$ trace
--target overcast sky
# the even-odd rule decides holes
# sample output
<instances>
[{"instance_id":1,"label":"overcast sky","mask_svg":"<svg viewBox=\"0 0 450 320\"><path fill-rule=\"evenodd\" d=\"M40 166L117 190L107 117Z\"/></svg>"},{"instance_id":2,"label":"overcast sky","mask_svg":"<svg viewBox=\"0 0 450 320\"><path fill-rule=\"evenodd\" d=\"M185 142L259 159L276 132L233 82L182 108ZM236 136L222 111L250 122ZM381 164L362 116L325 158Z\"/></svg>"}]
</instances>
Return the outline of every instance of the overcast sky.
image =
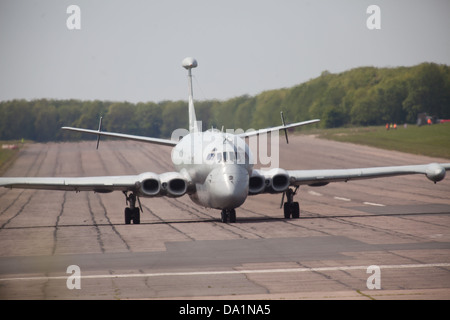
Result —
<instances>
[{"instance_id":1,"label":"overcast sky","mask_svg":"<svg viewBox=\"0 0 450 320\"><path fill-rule=\"evenodd\" d=\"M133 102L187 99L188 92L186 70L181 67L181 62L185 56L194 56L200 65L194 71L194 99L226 99L246 94L255 95L265 90L291 87L319 76L325 70L335 73L362 66L390 67L415 65L425 61L450 65L450 0L419 1L409 0L318 0L238 0L215 1L211 0L170 1L144 0L52 0L0 0L0 101L22 98L31 100L36 98L129 101ZM365 23L371 15L365 12L372 3L380 7L381 29L370 30ZM66 23L72 16L65 11L72 3L80 8L80 30L69 30Z\"/></svg>"}]
</instances>

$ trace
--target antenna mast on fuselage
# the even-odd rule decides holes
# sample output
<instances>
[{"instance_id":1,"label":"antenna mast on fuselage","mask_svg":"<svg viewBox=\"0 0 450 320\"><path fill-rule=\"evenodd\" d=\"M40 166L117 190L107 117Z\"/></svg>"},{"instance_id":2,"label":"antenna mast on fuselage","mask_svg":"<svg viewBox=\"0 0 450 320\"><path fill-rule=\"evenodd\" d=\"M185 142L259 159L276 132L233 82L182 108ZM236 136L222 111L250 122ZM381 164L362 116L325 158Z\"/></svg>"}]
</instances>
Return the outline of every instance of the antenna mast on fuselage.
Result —
<instances>
[{"instance_id":1,"label":"antenna mast on fuselage","mask_svg":"<svg viewBox=\"0 0 450 320\"><path fill-rule=\"evenodd\" d=\"M186 57L182 62L182 66L186 69L188 70L188 74L189 94L189 130L191 133L200 131L197 123L194 105L193 98L193 97L192 74L191 69L196 67L198 66L197 62L194 58L190 57Z\"/></svg>"}]
</instances>

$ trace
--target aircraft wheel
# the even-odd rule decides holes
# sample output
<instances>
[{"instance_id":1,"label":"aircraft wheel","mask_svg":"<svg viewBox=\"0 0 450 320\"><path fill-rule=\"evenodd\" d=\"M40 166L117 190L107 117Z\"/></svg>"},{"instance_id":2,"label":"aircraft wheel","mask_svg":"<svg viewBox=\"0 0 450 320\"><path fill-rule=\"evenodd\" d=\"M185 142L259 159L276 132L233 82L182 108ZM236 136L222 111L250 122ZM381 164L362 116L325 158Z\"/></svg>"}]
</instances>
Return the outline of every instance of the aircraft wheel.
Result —
<instances>
[{"instance_id":1,"label":"aircraft wheel","mask_svg":"<svg viewBox=\"0 0 450 320\"><path fill-rule=\"evenodd\" d=\"M297 219L300 217L300 209L299 204L298 202L294 202L290 204L292 205L291 206L292 218Z\"/></svg>"},{"instance_id":2,"label":"aircraft wheel","mask_svg":"<svg viewBox=\"0 0 450 320\"><path fill-rule=\"evenodd\" d=\"M223 223L227 223L228 221L228 217L229 215L227 211L226 210L222 210L221 215L221 220Z\"/></svg>"},{"instance_id":3,"label":"aircraft wheel","mask_svg":"<svg viewBox=\"0 0 450 320\"><path fill-rule=\"evenodd\" d=\"M129 224L131 223L132 211L129 207L125 208L125 224Z\"/></svg>"},{"instance_id":4,"label":"aircraft wheel","mask_svg":"<svg viewBox=\"0 0 450 320\"><path fill-rule=\"evenodd\" d=\"M132 215L133 219L133 223L136 224L140 224L140 212L139 208L136 208L132 209L133 214Z\"/></svg>"},{"instance_id":5,"label":"aircraft wheel","mask_svg":"<svg viewBox=\"0 0 450 320\"><path fill-rule=\"evenodd\" d=\"M284 202L284 208L283 206L284 211L284 215L285 219L289 219L291 218L291 214L290 205L287 201L285 204Z\"/></svg>"},{"instance_id":6,"label":"aircraft wheel","mask_svg":"<svg viewBox=\"0 0 450 320\"><path fill-rule=\"evenodd\" d=\"M236 213L235 209L231 209L233 210L230 210L229 217L230 223L235 223L236 221Z\"/></svg>"},{"instance_id":7,"label":"aircraft wheel","mask_svg":"<svg viewBox=\"0 0 450 320\"><path fill-rule=\"evenodd\" d=\"M294 219L298 219L300 216L300 210L299 203L297 202L293 202L291 203L288 202L284 203L284 216L286 219L290 219L291 217Z\"/></svg>"}]
</instances>

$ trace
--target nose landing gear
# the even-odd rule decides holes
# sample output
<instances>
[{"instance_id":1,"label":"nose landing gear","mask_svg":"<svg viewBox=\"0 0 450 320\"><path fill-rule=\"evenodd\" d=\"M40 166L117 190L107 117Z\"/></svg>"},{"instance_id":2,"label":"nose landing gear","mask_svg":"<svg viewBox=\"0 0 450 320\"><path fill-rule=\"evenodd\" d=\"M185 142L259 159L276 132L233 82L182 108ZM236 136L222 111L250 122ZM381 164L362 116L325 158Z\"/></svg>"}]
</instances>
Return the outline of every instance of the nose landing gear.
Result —
<instances>
[{"instance_id":1,"label":"nose landing gear","mask_svg":"<svg viewBox=\"0 0 450 320\"><path fill-rule=\"evenodd\" d=\"M221 213L221 221L224 223L230 222L231 223L235 223L236 221L236 213L235 209L223 209Z\"/></svg>"}]
</instances>

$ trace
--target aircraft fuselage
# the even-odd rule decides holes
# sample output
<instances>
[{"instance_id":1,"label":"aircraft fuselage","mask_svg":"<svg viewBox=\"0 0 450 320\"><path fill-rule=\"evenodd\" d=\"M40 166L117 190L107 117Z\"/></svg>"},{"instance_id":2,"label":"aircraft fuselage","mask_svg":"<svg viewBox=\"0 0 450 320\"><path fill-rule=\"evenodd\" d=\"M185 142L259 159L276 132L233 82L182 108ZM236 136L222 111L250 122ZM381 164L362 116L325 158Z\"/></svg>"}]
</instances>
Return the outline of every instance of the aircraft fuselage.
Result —
<instances>
[{"instance_id":1,"label":"aircraft fuselage","mask_svg":"<svg viewBox=\"0 0 450 320\"><path fill-rule=\"evenodd\" d=\"M172 162L177 171L188 177L191 181L188 194L195 203L207 207L219 209L233 209L238 207L244 203L248 195L249 181L253 168L253 157L249 148L243 139L233 134L221 132L217 130L210 130L203 132L197 132L191 133L182 138L178 144L172 149Z\"/></svg>"}]
</instances>

